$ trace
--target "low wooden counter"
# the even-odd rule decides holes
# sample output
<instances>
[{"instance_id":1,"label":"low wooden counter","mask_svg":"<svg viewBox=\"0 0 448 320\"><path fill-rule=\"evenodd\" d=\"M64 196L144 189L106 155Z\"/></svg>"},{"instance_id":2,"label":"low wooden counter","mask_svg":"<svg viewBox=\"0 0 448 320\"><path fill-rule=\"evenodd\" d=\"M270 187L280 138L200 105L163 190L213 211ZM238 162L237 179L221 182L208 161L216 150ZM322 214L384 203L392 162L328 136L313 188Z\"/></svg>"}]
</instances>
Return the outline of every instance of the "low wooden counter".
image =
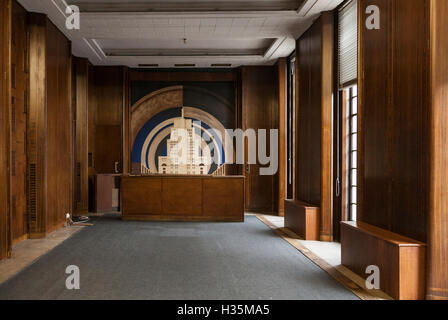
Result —
<instances>
[{"instance_id":1,"label":"low wooden counter","mask_svg":"<svg viewBox=\"0 0 448 320\"><path fill-rule=\"evenodd\" d=\"M150 175L146 176L123 176L121 183L121 202L123 220L186 221L231 221L240 222L244 221L244 176L205 176Z\"/></svg>"}]
</instances>

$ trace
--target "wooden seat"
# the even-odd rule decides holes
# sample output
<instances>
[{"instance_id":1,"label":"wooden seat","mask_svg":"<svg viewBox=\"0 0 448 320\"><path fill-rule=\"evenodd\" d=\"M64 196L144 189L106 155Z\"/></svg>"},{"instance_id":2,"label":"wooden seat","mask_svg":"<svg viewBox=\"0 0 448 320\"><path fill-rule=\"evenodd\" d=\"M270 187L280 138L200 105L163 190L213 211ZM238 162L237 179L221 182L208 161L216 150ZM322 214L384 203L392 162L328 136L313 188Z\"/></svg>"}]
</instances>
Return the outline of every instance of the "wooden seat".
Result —
<instances>
[{"instance_id":1,"label":"wooden seat","mask_svg":"<svg viewBox=\"0 0 448 320\"><path fill-rule=\"evenodd\" d=\"M373 265L378 266L380 271L380 289L395 299L404 300L425 299L425 256L426 244L397 234L362 222L341 222L341 236L342 264L362 277L367 278L366 270L368 266Z\"/></svg>"},{"instance_id":2,"label":"wooden seat","mask_svg":"<svg viewBox=\"0 0 448 320\"><path fill-rule=\"evenodd\" d=\"M291 230L299 236L305 240L319 240L319 214L320 210L319 207L310 205L298 200L285 200L285 227Z\"/></svg>"}]
</instances>

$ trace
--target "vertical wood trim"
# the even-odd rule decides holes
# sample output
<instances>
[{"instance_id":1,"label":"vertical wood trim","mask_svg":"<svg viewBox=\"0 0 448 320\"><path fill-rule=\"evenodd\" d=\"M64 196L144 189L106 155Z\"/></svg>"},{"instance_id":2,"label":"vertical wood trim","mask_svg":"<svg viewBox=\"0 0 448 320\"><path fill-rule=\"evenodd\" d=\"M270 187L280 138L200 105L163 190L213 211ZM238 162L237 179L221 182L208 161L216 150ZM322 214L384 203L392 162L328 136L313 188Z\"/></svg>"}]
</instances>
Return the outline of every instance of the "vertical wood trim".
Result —
<instances>
[{"instance_id":1,"label":"vertical wood trim","mask_svg":"<svg viewBox=\"0 0 448 320\"><path fill-rule=\"evenodd\" d=\"M321 206L320 210L321 214L321 232L320 239L323 241L333 241L333 92L334 70L334 16L332 12L324 12L321 17L322 21L322 90L321 105L322 110L321 117L322 117L321 150Z\"/></svg>"},{"instance_id":2,"label":"vertical wood trim","mask_svg":"<svg viewBox=\"0 0 448 320\"><path fill-rule=\"evenodd\" d=\"M278 118L278 130L279 139L278 143L279 147L278 164L278 212L279 216L284 216L284 201L287 195L286 193L287 177L286 171L287 167L287 153L286 149L287 143L287 119L286 115L287 111L287 62L286 58L280 58L277 65L278 71L278 103L279 107Z\"/></svg>"},{"instance_id":3,"label":"vertical wood trim","mask_svg":"<svg viewBox=\"0 0 448 320\"><path fill-rule=\"evenodd\" d=\"M73 166L74 182L74 202L76 214L84 214L88 213L88 89L89 67L88 60L86 59L73 57L73 70L72 70L74 81L72 90L76 91L72 94L77 98L73 100L72 109L74 109L72 113L76 116L76 120L71 122L76 125L75 131L75 139L71 139L75 142L75 153Z\"/></svg>"},{"instance_id":4,"label":"vertical wood trim","mask_svg":"<svg viewBox=\"0 0 448 320\"><path fill-rule=\"evenodd\" d=\"M0 37L2 45L0 49L0 74L1 78L0 85L0 173L0 205L0 259L10 256L11 252L12 239L11 226L10 197L10 176L9 172L10 136L9 113L9 105L11 93L10 77L11 67L10 69L11 59L11 40L10 36L11 20L11 0L0 0L0 15L2 22L0 28Z\"/></svg>"},{"instance_id":5,"label":"vertical wood trim","mask_svg":"<svg viewBox=\"0 0 448 320\"><path fill-rule=\"evenodd\" d=\"M74 191L75 191L73 182L75 178L73 169L75 165L73 152L74 148L73 129L74 121L73 121L75 105L73 103L72 96L73 92L72 91L73 63L72 50L71 45L72 47L71 41L68 41L69 50L68 51L69 56L68 59L68 63L67 82L68 86L67 90L68 90L67 96L70 118L69 122L71 126L69 132L70 135L69 140L71 144L69 150L72 154L71 153L70 160L71 170L69 170L70 174L70 180L69 178L70 183L69 192L69 203L70 209L69 213L73 215L75 213L74 196Z\"/></svg>"},{"instance_id":6,"label":"vertical wood trim","mask_svg":"<svg viewBox=\"0 0 448 320\"><path fill-rule=\"evenodd\" d=\"M431 119L430 180L430 201L427 234L428 243L427 268L427 299L441 299L448 300L448 277L446 273L448 258L448 160L448 58L448 25L445 20L448 15L448 2L444 0L430 0L430 27L431 31L430 42L430 57Z\"/></svg>"},{"instance_id":7,"label":"vertical wood trim","mask_svg":"<svg viewBox=\"0 0 448 320\"><path fill-rule=\"evenodd\" d=\"M123 169L123 174L129 174L131 170L130 171L131 165L131 156L132 148L130 138L130 102L129 68L125 67L123 69Z\"/></svg>"},{"instance_id":8,"label":"vertical wood trim","mask_svg":"<svg viewBox=\"0 0 448 320\"><path fill-rule=\"evenodd\" d=\"M46 141L45 137L46 133L46 33L46 16L42 14L31 13L29 17L30 49L30 85L28 121L27 125L28 177L28 184L30 188L28 196L29 208L29 228L30 236L33 237L33 234L40 235L45 232L46 226L46 193L43 191L46 190Z\"/></svg>"}]
</instances>

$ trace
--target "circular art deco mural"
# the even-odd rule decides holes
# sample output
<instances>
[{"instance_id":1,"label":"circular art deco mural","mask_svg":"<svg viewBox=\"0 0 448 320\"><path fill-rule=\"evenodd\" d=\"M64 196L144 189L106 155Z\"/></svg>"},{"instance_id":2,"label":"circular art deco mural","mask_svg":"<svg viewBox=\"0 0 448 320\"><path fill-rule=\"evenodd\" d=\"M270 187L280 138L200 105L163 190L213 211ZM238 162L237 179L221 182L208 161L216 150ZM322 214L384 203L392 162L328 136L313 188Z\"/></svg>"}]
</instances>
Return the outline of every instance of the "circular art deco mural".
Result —
<instances>
[{"instance_id":1,"label":"circular art deco mural","mask_svg":"<svg viewBox=\"0 0 448 320\"><path fill-rule=\"evenodd\" d=\"M146 122L137 134L134 140L131 157L133 168L133 173L188 174L194 175L203 174L211 174L225 163L225 147L223 143L225 128L221 122L208 112L194 107L178 107L164 110L158 113Z\"/></svg>"}]
</instances>

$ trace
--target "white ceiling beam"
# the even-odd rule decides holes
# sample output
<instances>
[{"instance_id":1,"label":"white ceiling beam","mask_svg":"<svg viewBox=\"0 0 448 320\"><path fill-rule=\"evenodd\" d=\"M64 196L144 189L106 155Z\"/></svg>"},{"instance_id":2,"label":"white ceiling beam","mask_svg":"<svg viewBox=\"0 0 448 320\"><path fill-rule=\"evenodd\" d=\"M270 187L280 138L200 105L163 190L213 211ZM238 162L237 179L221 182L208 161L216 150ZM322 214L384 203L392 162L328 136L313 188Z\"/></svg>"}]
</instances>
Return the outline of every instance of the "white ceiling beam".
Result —
<instances>
[{"instance_id":1,"label":"white ceiling beam","mask_svg":"<svg viewBox=\"0 0 448 320\"><path fill-rule=\"evenodd\" d=\"M117 13L130 12L128 13L159 12L171 13L174 12L244 12L263 11L280 12L297 11L304 0L293 0L271 1L261 0L259 1L204 1L174 2L125 2L98 2L92 1L88 2L78 1L70 1L67 3L79 6L81 12L100 13L113 12Z\"/></svg>"}]
</instances>

